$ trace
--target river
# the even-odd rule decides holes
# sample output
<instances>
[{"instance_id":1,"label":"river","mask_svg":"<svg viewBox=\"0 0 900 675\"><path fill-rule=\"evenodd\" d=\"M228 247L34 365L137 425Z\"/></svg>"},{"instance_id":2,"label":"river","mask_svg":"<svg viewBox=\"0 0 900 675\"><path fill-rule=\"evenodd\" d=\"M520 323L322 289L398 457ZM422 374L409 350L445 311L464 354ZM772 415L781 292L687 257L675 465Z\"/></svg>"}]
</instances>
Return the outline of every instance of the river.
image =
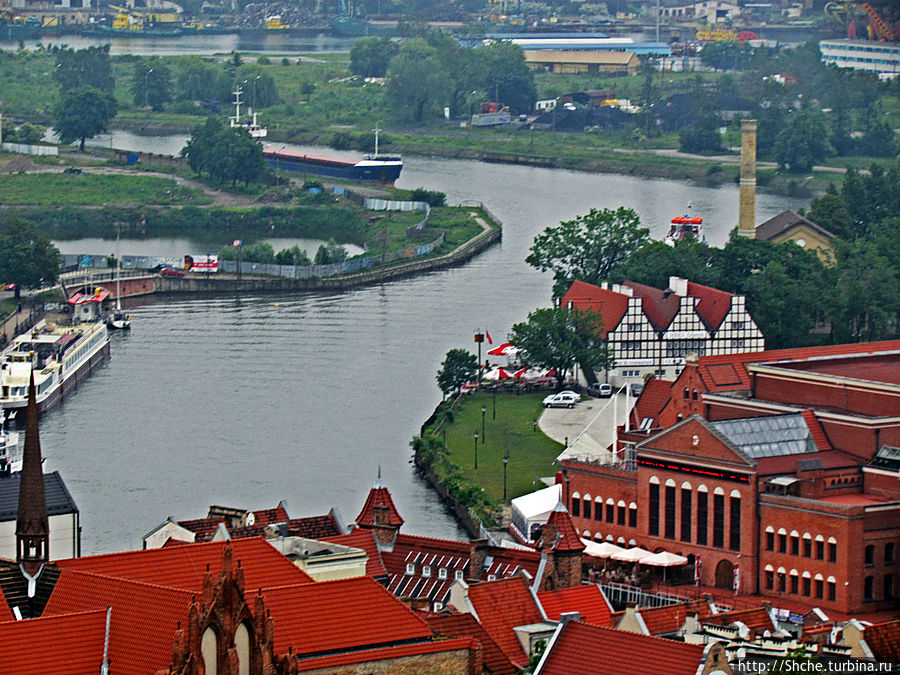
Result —
<instances>
[{"instance_id":1,"label":"river","mask_svg":"<svg viewBox=\"0 0 900 675\"><path fill-rule=\"evenodd\" d=\"M260 509L286 499L291 515L323 514L336 505L347 522L355 518L380 468L409 532L451 538L463 536L430 489L414 476L408 442L441 398L434 377L447 349L472 346L473 330L485 327L497 342L532 309L548 305L552 280L522 262L535 235L548 226L598 207L630 206L657 237L663 233L670 219L692 204L692 214L704 216L709 240L720 245L737 219L737 187L712 189L681 182L409 156L397 186L444 190L451 202L482 201L504 224L503 242L461 267L339 294L299 294L283 297L153 298L131 306L134 321L131 333L113 335L110 362L87 380L78 393L43 418L41 433L48 470L60 470L81 511L85 554L141 547L141 536L169 516L184 519L204 516L209 503ZM805 201L759 194L757 216L759 222L783 210L805 205Z\"/></svg>"}]
</instances>

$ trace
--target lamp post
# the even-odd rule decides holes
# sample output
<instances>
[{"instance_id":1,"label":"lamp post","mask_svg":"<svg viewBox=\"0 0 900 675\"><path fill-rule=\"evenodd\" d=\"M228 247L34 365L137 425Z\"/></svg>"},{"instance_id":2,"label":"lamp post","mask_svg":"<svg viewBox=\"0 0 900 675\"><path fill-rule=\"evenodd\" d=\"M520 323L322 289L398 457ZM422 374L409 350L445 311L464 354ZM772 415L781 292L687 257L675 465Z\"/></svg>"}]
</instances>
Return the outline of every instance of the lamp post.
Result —
<instances>
[{"instance_id":1,"label":"lamp post","mask_svg":"<svg viewBox=\"0 0 900 675\"><path fill-rule=\"evenodd\" d=\"M256 84L258 80L259 80L261 76L257 75L254 80L253 83L253 107L255 110L256 106Z\"/></svg>"},{"instance_id":2,"label":"lamp post","mask_svg":"<svg viewBox=\"0 0 900 675\"><path fill-rule=\"evenodd\" d=\"M149 75L155 71L151 68L151 69L147 70L145 74L145 107L149 107Z\"/></svg>"},{"instance_id":3,"label":"lamp post","mask_svg":"<svg viewBox=\"0 0 900 675\"><path fill-rule=\"evenodd\" d=\"M509 460L508 452L503 458L503 500L506 501L507 499L507 468Z\"/></svg>"},{"instance_id":4,"label":"lamp post","mask_svg":"<svg viewBox=\"0 0 900 675\"><path fill-rule=\"evenodd\" d=\"M481 433L482 445L484 445L486 435L485 432L485 422L486 406L482 404L481 408L482 420L482 429Z\"/></svg>"},{"instance_id":5,"label":"lamp post","mask_svg":"<svg viewBox=\"0 0 900 675\"><path fill-rule=\"evenodd\" d=\"M474 469L478 469L478 457L477 453L479 433L476 429L473 433L474 445Z\"/></svg>"},{"instance_id":6,"label":"lamp post","mask_svg":"<svg viewBox=\"0 0 900 675\"><path fill-rule=\"evenodd\" d=\"M492 419L495 420L496 418L496 390L492 390Z\"/></svg>"}]
</instances>

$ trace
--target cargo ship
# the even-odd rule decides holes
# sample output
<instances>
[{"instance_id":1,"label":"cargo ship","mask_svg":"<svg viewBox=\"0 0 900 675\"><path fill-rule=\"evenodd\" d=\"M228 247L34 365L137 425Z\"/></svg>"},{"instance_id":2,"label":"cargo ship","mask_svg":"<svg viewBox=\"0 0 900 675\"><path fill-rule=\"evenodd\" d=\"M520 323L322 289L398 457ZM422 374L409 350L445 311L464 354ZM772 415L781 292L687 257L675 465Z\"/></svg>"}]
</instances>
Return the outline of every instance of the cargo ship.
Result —
<instances>
[{"instance_id":1,"label":"cargo ship","mask_svg":"<svg viewBox=\"0 0 900 675\"><path fill-rule=\"evenodd\" d=\"M301 153L271 145L264 146L263 153L270 168L354 180L373 181L392 186L398 178L403 168L401 155L380 153L378 147L378 130L376 130L375 153L365 155L362 159L356 162Z\"/></svg>"}]
</instances>

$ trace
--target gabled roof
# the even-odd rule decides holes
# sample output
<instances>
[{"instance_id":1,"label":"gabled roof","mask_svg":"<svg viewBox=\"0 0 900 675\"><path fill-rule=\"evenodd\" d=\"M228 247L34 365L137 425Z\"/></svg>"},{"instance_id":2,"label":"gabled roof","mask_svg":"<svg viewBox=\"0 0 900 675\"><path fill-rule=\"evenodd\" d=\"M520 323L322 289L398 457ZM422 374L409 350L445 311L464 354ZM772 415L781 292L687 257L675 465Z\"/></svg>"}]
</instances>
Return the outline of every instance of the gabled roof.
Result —
<instances>
[{"instance_id":1,"label":"gabled roof","mask_svg":"<svg viewBox=\"0 0 900 675\"><path fill-rule=\"evenodd\" d=\"M525 579L519 576L495 581L470 585L468 589L468 599L482 626L514 665L521 666L528 663L528 658L513 630L514 627L543 622L544 616Z\"/></svg>"},{"instance_id":2,"label":"gabled roof","mask_svg":"<svg viewBox=\"0 0 900 675\"><path fill-rule=\"evenodd\" d=\"M495 642L471 614L462 613L460 614L446 614L430 615L425 618L426 622L435 634L446 637L464 637L475 638L481 643L483 662L486 670L493 675L513 675L518 672L518 668L514 667Z\"/></svg>"},{"instance_id":3,"label":"gabled roof","mask_svg":"<svg viewBox=\"0 0 900 675\"><path fill-rule=\"evenodd\" d=\"M383 507L387 509L388 515L388 525L399 528L404 522L394 504L388 489L382 486L380 480L370 490L365 503L360 513L355 520L356 524L361 527L372 528L375 524L375 520L376 508Z\"/></svg>"},{"instance_id":4,"label":"gabled roof","mask_svg":"<svg viewBox=\"0 0 900 675\"><path fill-rule=\"evenodd\" d=\"M767 608L763 606L759 607L716 614L715 614L701 621L706 624L714 624L720 626L727 626L734 623L739 622L747 626L753 636L757 636L762 635L765 631L769 631L774 634L779 628L773 624L771 617ZM804 634L808 630L804 628Z\"/></svg>"},{"instance_id":5,"label":"gabled roof","mask_svg":"<svg viewBox=\"0 0 900 675\"><path fill-rule=\"evenodd\" d=\"M4 673L15 673L19 675L40 675L46 673L57 675L83 675L87 673L99 673L103 660L106 618L106 609L57 616L0 623L0 667Z\"/></svg>"},{"instance_id":6,"label":"gabled roof","mask_svg":"<svg viewBox=\"0 0 900 675\"><path fill-rule=\"evenodd\" d=\"M367 576L340 580L266 588L264 594L266 607L271 613L275 628L274 641L275 654L286 653L290 646L295 654L322 655L335 651L398 644L408 641L431 639L432 632L424 621L374 580Z\"/></svg>"},{"instance_id":7,"label":"gabled roof","mask_svg":"<svg viewBox=\"0 0 900 675\"><path fill-rule=\"evenodd\" d=\"M688 281L687 286L689 296L696 297L700 299L695 307L697 312L710 330L716 331L731 308L733 294L724 291Z\"/></svg>"},{"instance_id":8,"label":"gabled roof","mask_svg":"<svg viewBox=\"0 0 900 675\"><path fill-rule=\"evenodd\" d=\"M652 377L645 382L643 391L632 409L632 428L638 428L644 419L649 418L653 420L650 428L657 428L661 426L660 415L672 396L672 388L673 382Z\"/></svg>"},{"instance_id":9,"label":"gabled roof","mask_svg":"<svg viewBox=\"0 0 900 675\"><path fill-rule=\"evenodd\" d=\"M863 636L865 641L871 650L876 660L891 663L900 663L900 619L877 624L866 627Z\"/></svg>"},{"instance_id":10,"label":"gabled roof","mask_svg":"<svg viewBox=\"0 0 900 675\"><path fill-rule=\"evenodd\" d=\"M401 534L397 535L392 551L382 550L381 555L385 567L390 577L387 584L387 589L397 597L428 598L432 603L437 602L446 603L457 571L462 571L464 578L468 578L477 571L469 570L470 556L470 545L466 543L427 537ZM441 569L446 570L446 578L441 579ZM407 571L407 565L411 565L412 572Z\"/></svg>"},{"instance_id":11,"label":"gabled roof","mask_svg":"<svg viewBox=\"0 0 900 675\"><path fill-rule=\"evenodd\" d=\"M612 610L607 599L598 585L593 584L579 586L551 591L538 592L538 599L542 606L549 621L557 621L562 613L573 612L578 612L585 622L598 626L611 627L612 623Z\"/></svg>"},{"instance_id":12,"label":"gabled roof","mask_svg":"<svg viewBox=\"0 0 900 675\"><path fill-rule=\"evenodd\" d=\"M754 460L767 457L813 453L818 450L804 415L799 413L790 414L761 416L706 422L709 426L726 439L745 456Z\"/></svg>"},{"instance_id":13,"label":"gabled roof","mask_svg":"<svg viewBox=\"0 0 900 675\"><path fill-rule=\"evenodd\" d=\"M236 540L229 542L213 542L101 555L58 561L59 568L84 571L114 577L139 581L197 592L201 590L203 579L208 567L215 570L220 569L224 547L229 543L232 548L235 562L241 564L245 577L245 593L249 596L256 588L301 583L311 583L312 579L262 538Z\"/></svg>"},{"instance_id":14,"label":"gabled roof","mask_svg":"<svg viewBox=\"0 0 900 675\"><path fill-rule=\"evenodd\" d=\"M544 528L544 532L555 533L553 541L548 541L545 534L539 544L539 548L555 551L584 551L585 547L578 534L565 507L562 502L558 502L556 507L552 510Z\"/></svg>"},{"instance_id":15,"label":"gabled roof","mask_svg":"<svg viewBox=\"0 0 900 675\"><path fill-rule=\"evenodd\" d=\"M628 295L604 289L592 284L580 281L574 281L560 302L564 307L571 301L575 308L584 311L593 311L601 314L602 324L601 335L604 337L618 326L627 311L628 303Z\"/></svg>"},{"instance_id":16,"label":"gabled roof","mask_svg":"<svg viewBox=\"0 0 900 675\"><path fill-rule=\"evenodd\" d=\"M708 601L703 598L686 602L652 608L641 608L637 610L644 622L650 635L665 635L677 632L683 626L688 614L696 614L700 620L704 620L713 615L712 609Z\"/></svg>"},{"instance_id":17,"label":"gabled roof","mask_svg":"<svg viewBox=\"0 0 900 675\"><path fill-rule=\"evenodd\" d=\"M833 238L835 235L819 225L798 214L791 210L786 210L764 222L756 227L756 238L769 241L781 234L789 231L802 224L807 226L828 238Z\"/></svg>"},{"instance_id":18,"label":"gabled roof","mask_svg":"<svg viewBox=\"0 0 900 675\"><path fill-rule=\"evenodd\" d=\"M669 290L664 291L636 282L626 281L621 284L632 289L635 297L641 297L643 301L643 310L650 321L658 331L662 332L666 330L680 309L680 296Z\"/></svg>"},{"instance_id":19,"label":"gabled roof","mask_svg":"<svg viewBox=\"0 0 900 675\"><path fill-rule=\"evenodd\" d=\"M42 617L94 609L104 610L111 606L109 659L112 665L112 671L118 675L144 675L168 667L172 660L172 642L179 622L186 626L191 602L195 592L68 569L62 571Z\"/></svg>"},{"instance_id":20,"label":"gabled roof","mask_svg":"<svg viewBox=\"0 0 900 675\"><path fill-rule=\"evenodd\" d=\"M639 634L599 627L580 621L571 621L557 631L535 675L633 675L644 675L649 671L671 675L696 675L704 655L704 646L687 644Z\"/></svg>"},{"instance_id":21,"label":"gabled roof","mask_svg":"<svg viewBox=\"0 0 900 675\"><path fill-rule=\"evenodd\" d=\"M59 472L44 473L44 484L46 500L47 515L50 516L73 513L78 513L78 509ZM6 476L0 477L0 522L15 521L17 516L19 495L21 480L21 472L16 472Z\"/></svg>"},{"instance_id":22,"label":"gabled roof","mask_svg":"<svg viewBox=\"0 0 900 675\"><path fill-rule=\"evenodd\" d=\"M196 538L195 542L209 542L218 528L218 524L227 525L226 520L222 517L205 518L177 521L178 525L194 533Z\"/></svg>"},{"instance_id":23,"label":"gabled roof","mask_svg":"<svg viewBox=\"0 0 900 675\"><path fill-rule=\"evenodd\" d=\"M387 576L388 572L385 566L373 531L362 528L358 528L350 533L343 535L332 536L321 538L322 541L363 549L367 554L366 575L370 577L380 577Z\"/></svg>"},{"instance_id":24,"label":"gabled roof","mask_svg":"<svg viewBox=\"0 0 900 675\"><path fill-rule=\"evenodd\" d=\"M472 639L460 638L461 639L438 640L366 650L307 659L297 659L297 672L302 672L372 662L381 662L375 666L380 670L386 661L408 657L462 650L477 650L478 642ZM350 672L345 669L339 672ZM367 668L364 672L370 672Z\"/></svg>"}]
</instances>

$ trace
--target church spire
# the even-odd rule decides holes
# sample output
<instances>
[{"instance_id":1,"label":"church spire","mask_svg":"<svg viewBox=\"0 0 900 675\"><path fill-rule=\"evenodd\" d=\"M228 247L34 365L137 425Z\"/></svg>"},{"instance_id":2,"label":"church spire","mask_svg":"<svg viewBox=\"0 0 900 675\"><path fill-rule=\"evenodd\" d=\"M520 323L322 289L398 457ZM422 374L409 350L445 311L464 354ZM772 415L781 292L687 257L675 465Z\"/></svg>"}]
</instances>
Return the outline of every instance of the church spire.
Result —
<instances>
[{"instance_id":1,"label":"church spire","mask_svg":"<svg viewBox=\"0 0 900 675\"><path fill-rule=\"evenodd\" d=\"M49 562L49 526L46 505L45 490L38 425L38 414L33 371L30 379L26 415L26 431L20 484L16 530L17 550L17 561L27 575L34 577L39 573L44 563Z\"/></svg>"}]
</instances>

